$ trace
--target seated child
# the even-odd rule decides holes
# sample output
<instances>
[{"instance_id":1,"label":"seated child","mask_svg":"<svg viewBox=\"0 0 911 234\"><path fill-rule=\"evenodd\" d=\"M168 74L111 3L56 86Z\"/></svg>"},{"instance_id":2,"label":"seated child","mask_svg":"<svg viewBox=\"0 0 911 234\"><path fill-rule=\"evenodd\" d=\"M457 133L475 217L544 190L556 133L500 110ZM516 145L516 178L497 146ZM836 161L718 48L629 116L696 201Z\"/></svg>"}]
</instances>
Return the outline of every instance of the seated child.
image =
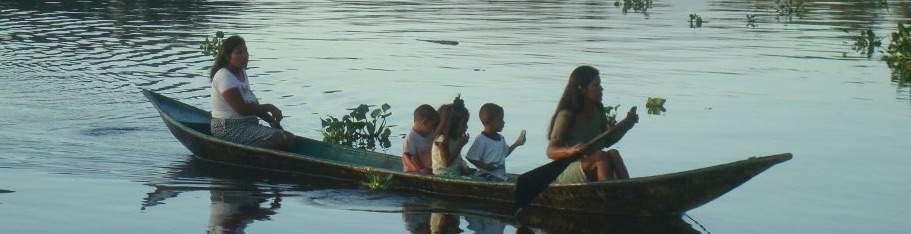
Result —
<instances>
[{"instance_id":1,"label":"seated child","mask_svg":"<svg viewBox=\"0 0 911 234\"><path fill-rule=\"evenodd\" d=\"M403 171L424 174L432 174L431 156L430 152L433 133L439 122L439 116L436 110L431 105L423 104L416 108L413 116L414 122L411 131L405 136L405 140L403 144L403 153L402 157Z\"/></svg>"},{"instance_id":2,"label":"seated child","mask_svg":"<svg viewBox=\"0 0 911 234\"><path fill-rule=\"evenodd\" d=\"M435 131L436 135L431 150L433 175L440 175L457 177L464 176L470 176L474 171L467 166L461 156L461 151L468 140L467 129L467 125L469 114L464 105L464 101L457 96L453 103L444 105L438 110L440 117L440 122Z\"/></svg>"},{"instance_id":3,"label":"seated child","mask_svg":"<svg viewBox=\"0 0 911 234\"><path fill-rule=\"evenodd\" d=\"M479 117L484 127L483 132L475 140L467 152L466 159L478 168L477 175L490 181L504 181L508 180L505 167L505 160L513 150L519 146L524 145L525 141L525 131L523 130L512 145L508 147L503 136L499 134L505 125L503 108L493 103L486 103L481 108L479 112Z\"/></svg>"}]
</instances>

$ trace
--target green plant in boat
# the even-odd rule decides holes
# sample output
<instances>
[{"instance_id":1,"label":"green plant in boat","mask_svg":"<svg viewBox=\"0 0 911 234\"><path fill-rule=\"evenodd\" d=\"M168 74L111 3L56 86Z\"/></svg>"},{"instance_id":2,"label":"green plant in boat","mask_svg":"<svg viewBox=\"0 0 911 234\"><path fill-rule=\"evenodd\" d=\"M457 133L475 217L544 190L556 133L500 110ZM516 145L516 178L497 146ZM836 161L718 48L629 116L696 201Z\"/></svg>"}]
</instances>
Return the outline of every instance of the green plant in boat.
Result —
<instances>
[{"instance_id":1,"label":"green plant in boat","mask_svg":"<svg viewBox=\"0 0 911 234\"><path fill-rule=\"evenodd\" d=\"M393 114L389 111L390 105L384 104L378 109L370 110L370 105L362 104L357 107L352 109L349 114L344 116L340 119L332 116L328 116L324 119L321 118L322 133L324 137L323 141L355 148L369 150L375 150L377 145L387 150L391 145L389 138L391 133L390 129L393 125L386 126L386 119Z\"/></svg>"}]
</instances>

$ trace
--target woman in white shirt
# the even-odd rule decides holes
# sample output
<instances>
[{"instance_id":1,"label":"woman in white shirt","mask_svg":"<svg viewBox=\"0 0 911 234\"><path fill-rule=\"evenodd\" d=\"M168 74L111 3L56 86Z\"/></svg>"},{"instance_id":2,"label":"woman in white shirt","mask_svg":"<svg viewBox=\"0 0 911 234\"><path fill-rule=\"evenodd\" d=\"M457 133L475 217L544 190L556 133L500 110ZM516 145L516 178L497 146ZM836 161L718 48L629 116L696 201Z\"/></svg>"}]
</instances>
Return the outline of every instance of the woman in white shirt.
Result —
<instances>
[{"instance_id":1,"label":"woman in white shirt","mask_svg":"<svg viewBox=\"0 0 911 234\"><path fill-rule=\"evenodd\" d=\"M249 60L249 55L243 38L235 35L227 38L223 41L216 55L215 62L210 71L212 116L211 129L213 136L230 141L242 144L285 150L293 149L295 136L289 132L282 130L280 123L282 116L281 110L271 104L261 104L251 90L248 77L245 71ZM259 125L259 119L267 122L270 126Z\"/></svg>"}]
</instances>

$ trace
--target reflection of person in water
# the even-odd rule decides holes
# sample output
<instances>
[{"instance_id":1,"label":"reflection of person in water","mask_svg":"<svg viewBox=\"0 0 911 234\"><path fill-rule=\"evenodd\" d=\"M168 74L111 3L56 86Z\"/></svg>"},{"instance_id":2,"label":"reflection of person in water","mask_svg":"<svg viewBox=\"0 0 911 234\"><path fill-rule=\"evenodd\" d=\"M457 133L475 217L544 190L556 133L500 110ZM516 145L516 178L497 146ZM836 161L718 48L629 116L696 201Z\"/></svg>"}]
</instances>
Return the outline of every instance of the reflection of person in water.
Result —
<instances>
[{"instance_id":1,"label":"reflection of person in water","mask_svg":"<svg viewBox=\"0 0 911 234\"><path fill-rule=\"evenodd\" d=\"M459 228L460 222L460 215L439 212L435 212L431 214L430 227L432 234L454 234L461 233L463 230Z\"/></svg>"},{"instance_id":2,"label":"reflection of person in water","mask_svg":"<svg viewBox=\"0 0 911 234\"><path fill-rule=\"evenodd\" d=\"M255 220L269 220L269 216L276 214L275 210L279 209L281 198L277 192L274 193L275 197L268 207L261 207L260 204L268 201L264 194L256 189L246 190L242 189L232 190L214 190L210 190L211 198L209 226L207 233L214 234L226 234L245 233L244 229Z\"/></svg>"},{"instance_id":3,"label":"reflection of person in water","mask_svg":"<svg viewBox=\"0 0 911 234\"><path fill-rule=\"evenodd\" d=\"M503 234L505 229L506 225L505 223L498 222L494 220L480 217L470 216L465 216L465 220L466 220L468 224L467 229L474 231L475 234Z\"/></svg>"},{"instance_id":4,"label":"reflection of person in water","mask_svg":"<svg viewBox=\"0 0 911 234\"><path fill-rule=\"evenodd\" d=\"M403 210L402 215L403 221L405 225L406 230L413 234L431 234L430 224L431 214L426 212L415 212L410 210L409 206L403 204Z\"/></svg>"}]
</instances>

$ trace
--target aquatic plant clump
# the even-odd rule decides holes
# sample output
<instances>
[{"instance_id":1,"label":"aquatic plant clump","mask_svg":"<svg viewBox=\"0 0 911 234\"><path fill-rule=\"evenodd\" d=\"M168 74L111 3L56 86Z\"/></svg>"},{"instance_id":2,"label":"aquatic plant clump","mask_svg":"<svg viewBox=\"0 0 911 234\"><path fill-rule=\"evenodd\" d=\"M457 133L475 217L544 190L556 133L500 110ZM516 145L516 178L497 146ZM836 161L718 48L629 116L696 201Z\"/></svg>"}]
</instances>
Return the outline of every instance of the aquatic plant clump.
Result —
<instances>
[{"instance_id":1,"label":"aquatic plant clump","mask_svg":"<svg viewBox=\"0 0 911 234\"><path fill-rule=\"evenodd\" d=\"M787 17L789 21L792 16L796 16L801 19L807 12L803 0L776 0L775 9L778 14L778 16L782 16Z\"/></svg>"},{"instance_id":2,"label":"aquatic plant clump","mask_svg":"<svg viewBox=\"0 0 911 234\"><path fill-rule=\"evenodd\" d=\"M606 126L608 129L612 127L617 124L616 115L617 117L617 111L620 106L619 103L618 105L612 106L604 106L605 113L607 121L605 122Z\"/></svg>"},{"instance_id":3,"label":"aquatic plant clump","mask_svg":"<svg viewBox=\"0 0 911 234\"><path fill-rule=\"evenodd\" d=\"M905 27L902 23L897 23L898 31L891 34L891 41L886 50L886 54L882 59L887 62L888 66L892 69L894 74L893 80L897 81L901 84L908 83L911 79L911 52L911 36L909 36L909 27Z\"/></svg>"},{"instance_id":4,"label":"aquatic plant clump","mask_svg":"<svg viewBox=\"0 0 911 234\"><path fill-rule=\"evenodd\" d=\"M868 29L869 30L861 30L860 36L855 36L854 39L855 42L852 48L853 49L863 55L866 54L867 58L871 58L874 51L876 47L881 47L881 38L877 38L872 30Z\"/></svg>"},{"instance_id":5,"label":"aquatic plant clump","mask_svg":"<svg viewBox=\"0 0 911 234\"><path fill-rule=\"evenodd\" d=\"M623 0L622 2L618 0L614 2L614 6L618 7L622 6L622 11L625 13L629 11L631 9L637 12L644 12L648 10L646 9L651 8L651 6L653 1L651 0Z\"/></svg>"},{"instance_id":6,"label":"aquatic plant clump","mask_svg":"<svg viewBox=\"0 0 911 234\"><path fill-rule=\"evenodd\" d=\"M655 115L659 115L667 110L664 108L664 104L666 101L666 99L657 97L648 97L646 103L645 107L646 106L648 113L649 114Z\"/></svg>"},{"instance_id":7,"label":"aquatic plant clump","mask_svg":"<svg viewBox=\"0 0 911 234\"><path fill-rule=\"evenodd\" d=\"M690 12L688 21L690 24L690 28L701 28L703 23L707 23L709 21L704 21L702 17L695 13L691 13Z\"/></svg>"},{"instance_id":8,"label":"aquatic plant clump","mask_svg":"<svg viewBox=\"0 0 911 234\"><path fill-rule=\"evenodd\" d=\"M199 49L203 51L201 52L206 55L215 56L217 53L218 49L222 43L224 39L225 34L221 31L217 31L210 41L209 37L206 37L204 41L200 43Z\"/></svg>"},{"instance_id":9,"label":"aquatic plant clump","mask_svg":"<svg viewBox=\"0 0 911 234\"><path fill-rule=\"evenodd\" d=\"M389 128L394 126L387 126L386 118L391 116L390 105L386 104L381 105L381 108L370 111L370 107L366 104L362 104L357 107L350 110L352 112L340 119L330 116L321 120L322 132L324 137L323 141L355 148L369 150L375 150L378 143L383 149L387 149L392 146L389 137L391 133Z\"/></svg>"}]
</instances>

